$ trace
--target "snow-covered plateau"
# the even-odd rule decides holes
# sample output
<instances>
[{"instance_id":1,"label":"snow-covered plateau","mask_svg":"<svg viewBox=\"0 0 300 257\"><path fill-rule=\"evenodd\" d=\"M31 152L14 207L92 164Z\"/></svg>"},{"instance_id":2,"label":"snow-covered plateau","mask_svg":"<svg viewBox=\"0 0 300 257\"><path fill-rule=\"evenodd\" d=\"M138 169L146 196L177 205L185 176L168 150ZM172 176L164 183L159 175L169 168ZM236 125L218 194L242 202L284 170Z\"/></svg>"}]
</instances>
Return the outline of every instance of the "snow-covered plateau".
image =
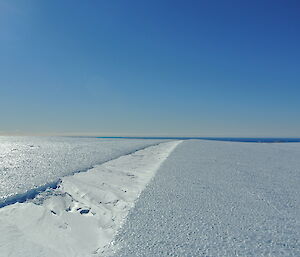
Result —
<instances>
[{"instance_id":1,"label":"snow-covered plateau","mask_svg":"<svg viewBox=\"0 0 300 257\"><path fill-rule=\"evenodd\" d=\"M284 256L300 256L300 143L248 143L194 140L183 141L155 142L147 141L150 146L144 145L144 149L129 153L105 162L83 172L62 176L56 188L49 188L22 203L12 203L0 208L0 256L25 257L41 257L56 256L61 257L124 256Z\"/></svg>"},{"instance_id":2,"label":"snow-covered plateau","mask_svg":"<svg viewBox=\"0 0 300 257\"><path fill-rule=\"evenodd\" d=\"M267 256L271 257L300 256L300 143L245 143L191 140L182 142L171 154L158 170L156 175L140 196L135 206L129 214L126 222L119 231L113 243L109 256L205 256L216 257L239 256Z\"/></svg>"}]
</instances>

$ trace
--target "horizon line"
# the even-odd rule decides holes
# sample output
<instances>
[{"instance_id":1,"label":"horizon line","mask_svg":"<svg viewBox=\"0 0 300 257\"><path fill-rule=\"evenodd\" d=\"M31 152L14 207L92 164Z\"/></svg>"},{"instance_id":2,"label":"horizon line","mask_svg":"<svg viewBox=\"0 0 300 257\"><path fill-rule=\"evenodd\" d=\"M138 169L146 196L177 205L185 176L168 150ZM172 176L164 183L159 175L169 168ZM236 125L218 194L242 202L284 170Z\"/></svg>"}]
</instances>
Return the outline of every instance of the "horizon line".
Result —
<instances>
[{"instance_id":1,"label":"horizon line","mask_svg":"<svg viewBox=\"0 0 300 257\"><path fill-rule=\"evenodd\" d=\"M140 139L146 138L161 139L165 138L170 139L194 139L192 138L199 139L239 139L237 138L244 139L300 139L300 136L273 136L251 135L247 136L243 135L176 135L154 134L133 134L111 133L4 133L0 132L0 136L28 136L45 137L49 136L50 137L82 137L105 138L142 138Z\"/></svg>"}]
</instances>

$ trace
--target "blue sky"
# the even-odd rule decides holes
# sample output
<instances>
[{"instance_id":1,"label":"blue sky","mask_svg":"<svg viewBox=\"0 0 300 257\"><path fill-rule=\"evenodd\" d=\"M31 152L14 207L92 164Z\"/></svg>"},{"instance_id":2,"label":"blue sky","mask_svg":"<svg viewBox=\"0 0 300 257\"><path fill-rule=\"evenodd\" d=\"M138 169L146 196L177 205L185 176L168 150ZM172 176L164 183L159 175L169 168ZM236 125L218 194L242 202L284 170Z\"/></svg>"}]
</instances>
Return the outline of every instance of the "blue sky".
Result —
<instances>
[{"instance_id":1,"label":"blue sky","mask_svg":"<svg viewBox=\"0 0 300 257\"><path fill-rule=\"evenodd\" d=\"M0 134L7 134L157 135L180 136L264 136L300 137L300 1L155 1L78 1L0 0Z\"/></svg>"}]
</instances>

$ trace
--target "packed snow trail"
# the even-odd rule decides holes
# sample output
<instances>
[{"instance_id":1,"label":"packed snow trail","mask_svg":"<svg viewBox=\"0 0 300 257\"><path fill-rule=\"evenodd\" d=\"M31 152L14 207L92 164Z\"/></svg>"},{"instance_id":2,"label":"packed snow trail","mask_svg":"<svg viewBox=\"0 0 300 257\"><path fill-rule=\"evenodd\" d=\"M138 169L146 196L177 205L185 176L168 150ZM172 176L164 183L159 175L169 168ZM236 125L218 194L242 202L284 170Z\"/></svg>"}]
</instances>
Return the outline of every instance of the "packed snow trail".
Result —
<instances>
[{"instance_id":1,"label":"packed snow trail","mask_svg":"<svg viewBox=\"0 0 300 257\"><path fill-rule=\"evenodd\" d=\"M299 224L300 216L300 143L282 144L275 144L219 142L194 140L184 142L177 147L159 169L156 176L143 192L135 206L130 212L123 227L119 232L113 244L105 253L109 256L253 256L300 256L300 228Z\"/></svg>"}]
</instances>

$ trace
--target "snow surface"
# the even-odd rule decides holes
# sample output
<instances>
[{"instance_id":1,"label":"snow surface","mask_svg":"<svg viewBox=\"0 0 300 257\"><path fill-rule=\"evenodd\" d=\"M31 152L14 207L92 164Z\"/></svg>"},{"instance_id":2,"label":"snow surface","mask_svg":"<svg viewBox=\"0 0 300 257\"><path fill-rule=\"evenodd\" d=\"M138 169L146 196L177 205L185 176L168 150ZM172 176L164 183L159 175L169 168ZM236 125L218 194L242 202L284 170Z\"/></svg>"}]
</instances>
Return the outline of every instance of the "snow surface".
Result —
<instances>
[{"instance_id":1,"label":"snow surface","mask_svg":"<svg viewBox=\"0 0 300 257\"><path fill-rule=\"evenodd\" d=\"M35 195L36 191L42 190L50 185L55 187L57 182L61 176L69 175L73 173L91 168L93 166L145 147L164 141L162 140L140 140L118 139L111 139L67 137L6 137L0 136L0 207L11 201L22 200L31 195Z\"/></svg>"},{"instance_id":2,"label":"snow surface","mask_svg":"<svg viewBox=\"0 0 300 257\"><path fill-rule=\"evenodd\" d=\"M135 206L130 212L125 223L115 239L111 247L106 250L106 255L112 256L233 256L300 256L300 143L292 143L272 144L224 142L192 140L185 141L176 148L158 170L157 174L141 195Z\"/></svg>"},{"instance_id":3,"label":"snow surface","mask_svg":"<svg viewBox=\"0 0 300 257\"><path fill-rule=\"evenodd\" d=\"M271 144L226 142L195 140L162 143L96 166L88 171L64 177L56 189L49 189L24 203L16 203L0 208L0 256L25 257L41 257L56 256L60 257L123 256L300 256L300 143L280 143ZM151 179L157 171L157 176Z\"/></svg>"},{"instance_id":4,"label":"snow surface","mask_svg":"<svg viewBox=\"0 0 300 257\"><path fill-rule=\"evenodd\" d=\"M104 247L110 243L134 202L151 179L160 165L181 141L172 141L149 147L131 154L120 157L97 166L87 171L62 178L61 182L56 189L49 189L24 203L17 203L0 208L0 256L21 257L44 257L48 256L65 257L73 257L98 256L102 254ZM134 141L130 144L133 148L145 143ZM117 149L121 146L113 142Z\"/></svg>"}]
</instances>

